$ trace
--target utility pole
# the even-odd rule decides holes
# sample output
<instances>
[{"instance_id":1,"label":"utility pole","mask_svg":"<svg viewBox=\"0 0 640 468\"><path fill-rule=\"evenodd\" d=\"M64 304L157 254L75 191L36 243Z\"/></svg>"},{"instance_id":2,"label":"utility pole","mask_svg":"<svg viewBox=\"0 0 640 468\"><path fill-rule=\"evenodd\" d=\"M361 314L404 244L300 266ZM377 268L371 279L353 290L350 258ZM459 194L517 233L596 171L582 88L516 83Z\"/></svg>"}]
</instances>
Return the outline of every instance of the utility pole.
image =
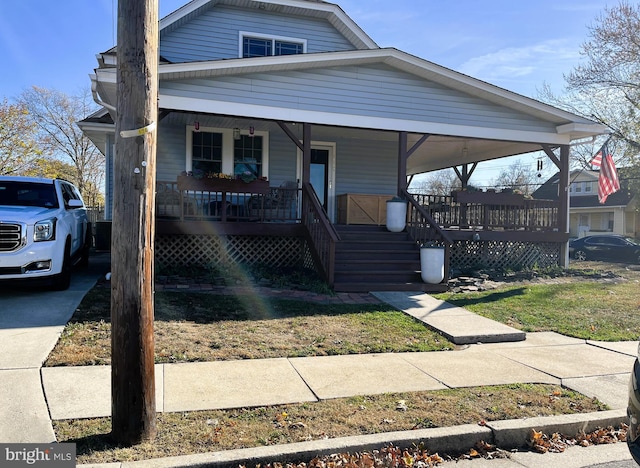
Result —
<instances>
[{"instance_id":1,"label":"utility pole","mask_svg":"<svg viewBox=\"0 0 640 468\"><path fill-rule=\"evenodd\" d=\"M130 445L155 439L156 434L156 422L153 324L154 320L153 275L155 223L154 203L155 198L156 143L158 84L158 0L118 0L116 150L114 166L114 184L112 244L111 327L112 375L112 437L121 444Z\"/></svg>"}]
</instances>

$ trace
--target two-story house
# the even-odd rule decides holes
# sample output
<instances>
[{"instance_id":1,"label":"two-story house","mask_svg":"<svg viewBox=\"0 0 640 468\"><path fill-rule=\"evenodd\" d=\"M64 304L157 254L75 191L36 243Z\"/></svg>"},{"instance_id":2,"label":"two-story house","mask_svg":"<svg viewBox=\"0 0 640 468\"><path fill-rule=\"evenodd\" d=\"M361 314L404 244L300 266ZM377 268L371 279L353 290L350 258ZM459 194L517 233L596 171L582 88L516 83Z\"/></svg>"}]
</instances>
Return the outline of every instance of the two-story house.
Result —
<instances>
[{"instance_id":1,"label":"two-story house","mask_svg":"<svg viewBox=\"0 0 640 468\"><path fill-rule=\"evenodd\" d=\"M620 190L608 196L604 204L600 204L598 198L598 183L599 171L577 170L571 172L569 189L570 199L570 225L569 229L570 237L582 237L589 235L608 233L622 235L636 238L640 237L640 216L636 213L637 197L630 189L625 168L618 168L618 174L621 185ZM534 198L541 199L558 200L559 175L555 174L533 193Z\"/></svg>"},{"instance_id":2,"label":"two-story house","mask_svg":"<svg viewBox=\"0 0 640 468\"><path fill-rule=\"evenodd\" d=\"M414 198L406 190L413 175L455 166L464 186L477 166L484 161L543 150L568 183L568 148L572 140L600 134L606 130L597 123L462 74L393 48L381 48L336 4L312 0L194 0L159 21L159 111L157 155L156 261L164 263L257 262L278 265L301 264L318 270L336 290L421 289L417 246L428 241L446 247L446 266L483 262L495 265L510 259L522 266L564 263L568 234L562 227L568 200L526 209L536 217L523 217L524 203L509 201L501 211L501 200L489 200L489 210L472 200ZM90 77L95 99L104 108L79 124L107 158L106 216L109 220L114 190L113 161L117 157L114 118L117 113L117 46L98 55L98 66ZM384 228L387 199L400 195L407 204L407 227L402 233L388 233Z\"/></svg>"}]
</instances>

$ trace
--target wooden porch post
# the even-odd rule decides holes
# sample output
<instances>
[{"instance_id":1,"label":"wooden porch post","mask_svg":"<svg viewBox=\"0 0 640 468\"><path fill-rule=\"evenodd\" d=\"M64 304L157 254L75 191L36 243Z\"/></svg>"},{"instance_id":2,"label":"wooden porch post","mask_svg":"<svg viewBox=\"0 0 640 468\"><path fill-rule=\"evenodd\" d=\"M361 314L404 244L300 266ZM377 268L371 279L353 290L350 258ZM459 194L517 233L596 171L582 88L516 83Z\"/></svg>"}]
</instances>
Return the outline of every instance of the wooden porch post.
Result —
<instances>
[{"instance_id":1,"label":"wooden porch post","mask_svg":"<svg viewBox=\"0 0 640 468\"><path fill-rule=\"evenodd\" d=\"M570 218L569 214L570 200L569 185L570 181L569 160L569 151L570 147L567 144L560 147L559 187L559 203L558 226L559 232L569 233L570 227ZM566 243L561 246L560 253L560 263L563 268L568 268L569 264L568 244Z\"/></svg>"},{"instance_id":2,"label":"wooden porch post","mask_svg":"<svg viewBox=\"0 0 640 468\"><path fill-rule=\"evenodd\" d=\"M303 146L302 179L302 183L310 183L310 175L311 153L311 125L308 123L303 123Z\"/></svg>"},{"instance_id":3,"label":"wooden porch post","mask_svg":"<svg viewBox=\"0 0 640 468\"><path fill-rule=\"evenodd\" d=\"M402 191L406 190L407 186L407 169L408 147L408 135L406 131L400 131L399 134L398 161L397 182L397 193L399 197L402 193Z\"/></svg>"}]
</instances>

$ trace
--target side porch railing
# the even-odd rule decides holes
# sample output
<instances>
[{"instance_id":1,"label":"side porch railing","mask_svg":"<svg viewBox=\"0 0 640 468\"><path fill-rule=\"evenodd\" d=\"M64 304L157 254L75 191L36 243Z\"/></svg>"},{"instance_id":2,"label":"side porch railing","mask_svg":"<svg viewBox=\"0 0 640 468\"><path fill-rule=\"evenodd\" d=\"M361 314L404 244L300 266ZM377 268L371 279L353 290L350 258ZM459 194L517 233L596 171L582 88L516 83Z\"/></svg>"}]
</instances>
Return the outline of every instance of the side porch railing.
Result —
<instances>
[{"instance_id":1,"label":"side porch railing","mask_svg":"<svg viewBox=\"0 0 640 468\"><path fill-rule=\"evenodd\" d=\"M422 194L411 194L417 203L428 213L435 223L446 229L470 229L480 231L486 230L519 231L558 231L559 205L558 201L528 199L518 194L483 192L458 192L451 196L428 195Z\"/></svg>"}]
</instances>

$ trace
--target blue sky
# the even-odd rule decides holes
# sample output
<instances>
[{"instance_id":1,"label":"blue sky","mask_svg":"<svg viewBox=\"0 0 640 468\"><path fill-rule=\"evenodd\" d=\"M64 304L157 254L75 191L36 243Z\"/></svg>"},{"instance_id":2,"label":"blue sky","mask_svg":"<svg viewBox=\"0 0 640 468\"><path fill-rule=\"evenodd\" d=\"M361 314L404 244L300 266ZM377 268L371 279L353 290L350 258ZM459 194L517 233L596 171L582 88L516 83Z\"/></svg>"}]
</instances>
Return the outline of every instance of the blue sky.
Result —
<instances>
[{"instance_id":1,"label":"blue sky","mask_svg":"<svg viewBox=\"0 0 640 468\"><path fill-rule=\"evenodd\" d=\"M335 2L381 47L393 47L515 92L535 98L545 82L557 93L561 93L564 83L563 76L580 62L579 46L588 38L588 28L612 1L604 0L392 0L344 0ZM0 0L0 58L2 65L0 76L0 101L4 98L11 100L33 85L75 94L90 86L88 76L96 65L95 55L114 46L116 31L114 20L118 0ZM187 0L159 0L161 18L185 4Z\"/></svg>"}]
</instances>

